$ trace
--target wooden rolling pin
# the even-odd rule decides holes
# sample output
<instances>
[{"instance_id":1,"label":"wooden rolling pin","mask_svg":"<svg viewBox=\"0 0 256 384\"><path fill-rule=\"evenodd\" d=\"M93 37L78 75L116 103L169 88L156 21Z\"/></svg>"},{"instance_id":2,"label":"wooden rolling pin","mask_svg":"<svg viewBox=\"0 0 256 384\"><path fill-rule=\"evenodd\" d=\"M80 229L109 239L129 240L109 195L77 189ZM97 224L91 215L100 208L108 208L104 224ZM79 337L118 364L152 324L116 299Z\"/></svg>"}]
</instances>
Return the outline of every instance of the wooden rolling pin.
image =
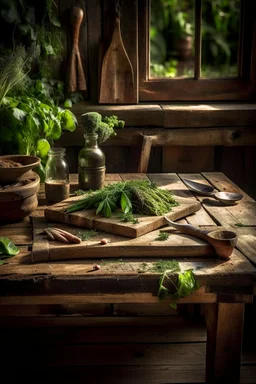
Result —
<instances>
[{"instance_id":1,"label":"wooden rolling pin","mask_svg":"<svg viewBox=\"0 0 256 384\"><path fill-rule=\"evenodd\" d=\"M84 13L82 8L78 7L73 7L71 10L71 15L72 37L72 46L71 53L68 66L68 72L67 89L68 93L79 91L84 91L87 89L86 80L81 59L78 43L79 41L79 35L81 23L83 19Z\"/></svg>"}]
</instances>

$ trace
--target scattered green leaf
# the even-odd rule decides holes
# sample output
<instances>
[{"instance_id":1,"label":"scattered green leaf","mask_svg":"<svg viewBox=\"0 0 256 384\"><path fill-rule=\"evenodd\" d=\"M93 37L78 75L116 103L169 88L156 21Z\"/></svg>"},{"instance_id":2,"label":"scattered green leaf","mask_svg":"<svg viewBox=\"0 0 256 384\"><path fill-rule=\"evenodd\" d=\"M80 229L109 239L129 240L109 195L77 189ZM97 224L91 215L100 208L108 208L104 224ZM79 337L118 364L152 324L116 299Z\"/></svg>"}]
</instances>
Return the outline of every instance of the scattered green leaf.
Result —
<instances>
[{"instance_id":1,"label":"scattered green leaf","mask_svg":"<svg viewBox=\"0 0 256 384\"><path fill-rule=\"evenodd\" d=\"M192 269L180 272L175 262L170 269L166 269L163 273L159 280L159 286L157 296L158 294L159 299L163 299L169 295L169 289L165 285L166 280L170 281L172 285L175 289L175 293L171 294L170 295L174 300L174 303L171 304L172 309L177 307L176 301L180 299L189 295L199 288L199 284L195 278L194 274ZM178 271L178 276L177 274Z\"/></svg>"},{"instance_id":2,"label":"scattered green leaf","mask_svg":"<svg viewBox=\"0 0 256 384\"><path fill-rule=\"evenodd\" d=\"M0 237L0 264L5 264L6 262L2 259L4 259L17 255L20 251L18 247L7 237Z\"/></svg>"},{"instance_id":3,"label":"scattered green leaf","mask_svg":"<svg viewBox=\"0 0 256 384\"><path fill-rule=\"evenodd\" d=\"M77 196L83 195L87 193L87 192L81 189L77 189L79 190L74 191L74 194Z\"/></svg>"}]
</instances>

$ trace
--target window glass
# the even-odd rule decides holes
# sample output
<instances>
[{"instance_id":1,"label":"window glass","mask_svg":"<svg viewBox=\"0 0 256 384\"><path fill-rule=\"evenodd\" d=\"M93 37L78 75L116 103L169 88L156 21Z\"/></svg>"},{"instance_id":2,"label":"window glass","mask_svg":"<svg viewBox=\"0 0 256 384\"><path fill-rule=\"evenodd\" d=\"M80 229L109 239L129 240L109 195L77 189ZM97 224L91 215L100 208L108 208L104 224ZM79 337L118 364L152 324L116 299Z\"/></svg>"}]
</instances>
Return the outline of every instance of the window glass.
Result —
<instances>
[{"instance_id":1,"label":"window glass","mask_svg":"<svg viewBox=\"0 0 256 384\"><path fill-rule=\"evenodd\" d=\"M238 77L238 54L239 32L240 10L240 0L203 0L202 5L203 9L202 14L202 55L201 76L209 78L217 78Z\"/></svg>"},{"instance_id":2,"label":"window glass","mask_svg":"<svg viewBox=\"0 0 256 384\"><path fill-rule=\"evenodd\" d=\"M193 77L194 73L194 59L193 55L194 47L194 0L151 0L150 19L150 77L169 77L173 78L178 77Z\"/></svg>"}]
</instances>

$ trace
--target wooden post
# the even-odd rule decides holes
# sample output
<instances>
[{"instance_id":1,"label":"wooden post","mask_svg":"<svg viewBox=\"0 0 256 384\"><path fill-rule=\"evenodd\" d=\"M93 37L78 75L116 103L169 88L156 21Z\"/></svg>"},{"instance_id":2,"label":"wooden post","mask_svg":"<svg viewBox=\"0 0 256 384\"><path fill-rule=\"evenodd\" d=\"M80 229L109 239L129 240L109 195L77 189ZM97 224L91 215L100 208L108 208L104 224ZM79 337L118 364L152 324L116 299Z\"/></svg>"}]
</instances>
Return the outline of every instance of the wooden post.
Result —
<instances>
[{"instance_id":1,"label":"wooden post","mask_svg":"<svg viewBox=\"0 0 256 384\"><path fill-rule=\"evenodd\" d=\"M220 303L218 304L206 304L206 315L207 337L206 362L206 384L223 384L229 382L233 384L240 384L240 378L241 348L243 330L244 308L244 303Z\"/></svg>"}]
</instances>

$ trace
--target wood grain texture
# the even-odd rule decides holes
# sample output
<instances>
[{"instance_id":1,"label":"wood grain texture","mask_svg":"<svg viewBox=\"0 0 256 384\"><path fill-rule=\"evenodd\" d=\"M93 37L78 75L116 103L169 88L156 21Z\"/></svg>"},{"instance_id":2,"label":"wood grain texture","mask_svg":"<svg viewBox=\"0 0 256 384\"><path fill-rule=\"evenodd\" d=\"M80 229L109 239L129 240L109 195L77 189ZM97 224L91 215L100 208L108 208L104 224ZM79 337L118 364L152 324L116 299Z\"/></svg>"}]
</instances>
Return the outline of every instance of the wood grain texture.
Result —
<instances>
[{"instance_id":1,"label":"wood grain texture","mask_svg":"<svg viewBox=\"0 0 256 384\"><path fill-rule=\"evenodd\" d=\"M214 148L212 147L194 146L187 147L171 146L165 146L162 151L162 166L163 172L193 172L210 171L214 169Z\"/></svg>"},{"instance_id":2,"label":"wood grain texture","mask_svg":"<svg viewBox=\"0 0 256 384\"><path fill-rule=\"evenodd\" d=\"M31 253L27 247L32 244L32 230L25 234L17 225L1 227L10 238L22 242L26 242L21 253L11 259L8 264L0 266L0 284L2 294L18 295L28 293L32 288L35 294L47 293L46 303L49 294L64 293L84 292L85 283L90 292L100 286L106 292L116 292L117 287L120 294L135 292L140 292L136 300L145 300L150 303L149 297L141 297L141 292L150 292L151 301L155 299L151 294L157 290L158 274L152 273L141 273L143 264L149 272L154 262L160 258L153 258L125 258L123 262L109 261L105 264L99 259L72 260L63 262L31 264ZM225 262L216 258L196 258L192 257L186 260L181 258L179 262L182 270L193 269L198 280L208 291L203 293L200 300L205 300L207 295L217 294L220 300L238 300L235 296L246 292L250 295L253 290L255 269L245 256L254 255L254 228L244 228L241 234L241 241L239 245L240 252L236 248L229 261ZM107 175L108 182L113 182L114 180L149 179L158 183L161 187L174 190L176 194L183 198L199 200L186 188L177 174L125 174ZM221 217L227 225L229 218L234 221L234 217L228 210L236 207L216 206L209 216L204 204L200 211L189 217L187 221L191 222L191 220L199 226L216 226ZM211 173L212 179L216 186L218 181L225 182L226 188L236 188L224 175ZM101 270L88 273L96 261L101 264ZM35 213L39 216L43 216L44 206L40 206ZM71 175L71 184L75 185L78 176ZM199 174L192 174L197 179L202 178L207 184L207 179ZM35 297L21 296L32 303ZM118 300L106 296L97 300ZM29 230L27 222L24 222L24 230ZM61 295L53 301L56 305ZM9 296L5 296L5 303L9 301ZM250 236L250 243L246 243L249 238L245 236ZM239 300L248 300L241 296ZM78 300L89 300L85 297ZM245 204L255 204L249 201ZM17 303L22 297L17 297ZM199 300L198 295L194 300ZM70 298L70 304L74 298ZM126 299L122 295L122 300Z\"/></svg>"},{"instance_id":3,"label":"wood grain texture","mask_svg":"<svg viewBox=\"0 0 256 384\"><path fill-rule=\"evenodd\" d=\"M72 202L81 200L81 197L75 198L72 197L62 202L51 206L45 209L45 218L50 222L70 224L81 228L94 229L100 231L135 238L143 235L165 225L165 220L163 216L145 216L138 214L134 214L134 218L138 220L138 223L133 224L128 222L127 223L120 221L120 214L114 212L110 218L106 218L96 214L95 210L84 210L72 213L66 213L65 210ZM201 207L200 203L194 199L190 200L178 196L174 196L179 205L173 208L170 212L166 214L167 217L174 221L198 211Z\"/></svg>"},{"instance_id":4,"label":"wood grain texture","mask_svg":"<svg viewBox=\"0 0 256 384\"><path fill-rule=\"evenodd\" d=\"M156 241L159 234L159 230L156 230L134 239L128 239L121 236L116 236L100 232L95 236L90 239L79 244L68 244L68 245L53 241L48 241L42 231L42 227L47 227L47 222L39 222L35 217L34 222L34 236L32 252L32 262L49 261L94 258L103 260L107 258L119 258L121 253L123 257L132 257L136 258L145 257L157 257L160 255L164 258L203 257L210 256L214 257L215 254L212 248L205 242L196 238L172 233L166 241ZM80 234L71 227L67 226L63 227L62 225L54 223L53 226L67 230L70 232ZM105 245L100 244L101 239L107 236L109 243Z\"/></svg>"},{"instance_id":5,"label":"wood grain texture","mask_svg":"<svg viewBox=\"0 0 256 384\"><path fill-rule=\"evenodd\" d=\"M206 311L207 339L209 341L207 344L206 367L206 382L210 384L221 384L227 382L227 380L235 384L239 384L240 382L241 345L243 328L244 304L231 304L221 303L219 304L206 304Z\"/></svg>"},{"instance_id":6,"label":"wood grain texture","mask_svg":"<svg viewBox=\"0 0 256 384\"><path fill-rule=\"evenodd\" d=\"M120 17L117 15L114 22L114 30L110 44L105 54L102 62L100 86L99 97L99 103L112 104L128 104L137 102L135 92L134 71L131 63L123 43L120 27Z\"/></svg>"},{"instance_id":7,"label":"wood grain texture","mask_svg":"<svg viewBox=\"0 0 256 384\"><path fill-rule=\"evenodd\" d=\"M137 146L141 135L150 137L152 141L152 146L182 146L186 147L201 146L213 147L218 146L232 147L245 146L251 146L253 151L256 141L255 128L236 127L222 128L194 128L178 129L156 128L160 120L158 122L154 128L142 128L126 127L123 129L116 129L116 136L110 137L107 141L102 144L102 147L111 146ZM64 132L62 137L57 142L58 145L62 145L66 147L76 146L81 147L83 138L83 131L80 127L73 133ZM152 122L147 125L152 125L153 119ZM139 126L140 121L137 121Z\"/></svg>"},{"instance_id":8,"label":"wood grain texture","mask_svg":"<svg viewBox=\"0 0 256 384\"><path fill-rule=\"evenodd\" d=\"M86 91L87 87L83 66L80 54L79 46L79 42L80 28L84 15L83 9L78 7L72 7L71 12L72 39L72 43L71 52L69 56L69 61L67 73L67 89L68 93L71 93L79 91Z\"/></svg>"}]
</instances>

